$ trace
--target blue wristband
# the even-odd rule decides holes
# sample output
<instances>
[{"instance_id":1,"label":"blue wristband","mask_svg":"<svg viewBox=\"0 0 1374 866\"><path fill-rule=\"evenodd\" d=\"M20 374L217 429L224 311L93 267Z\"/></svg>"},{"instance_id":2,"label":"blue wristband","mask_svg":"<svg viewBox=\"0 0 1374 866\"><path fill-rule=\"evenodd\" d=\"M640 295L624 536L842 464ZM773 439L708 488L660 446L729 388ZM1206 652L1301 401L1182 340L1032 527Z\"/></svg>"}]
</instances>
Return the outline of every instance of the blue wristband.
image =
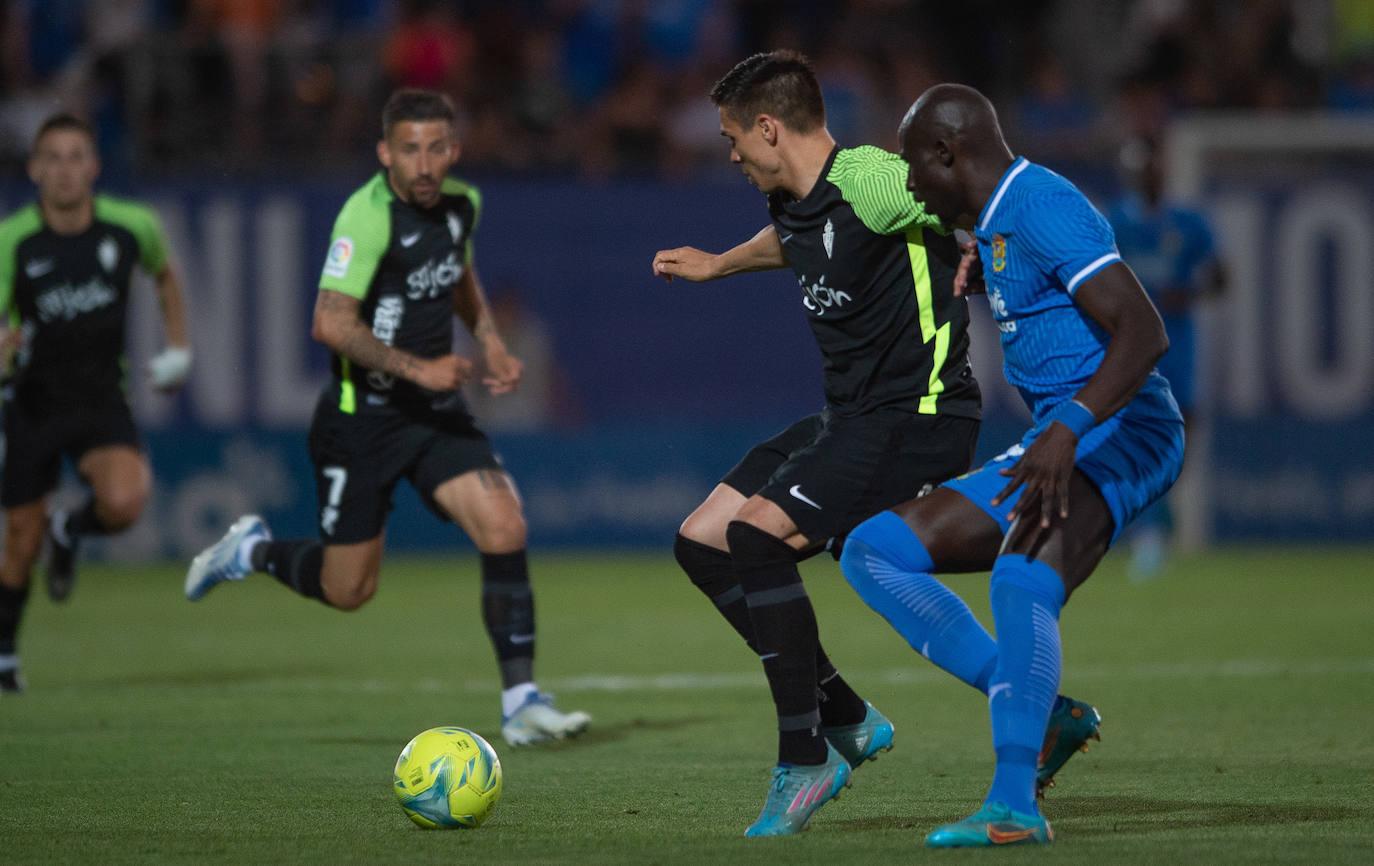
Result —
<instances>
[{"instance_id":1,"label":"blue wristband","mask_svg":"<svg viewBox=\"0 0 1374 866\"><path fill-rule=\"evenodd\" d=\"M1083 404L1076 400L1072 400L1064 405L1054 420L1064 425L1074 432L1077 438L1081 440L1096 424L1093 413Z\"/></svg>"}]
</instances>

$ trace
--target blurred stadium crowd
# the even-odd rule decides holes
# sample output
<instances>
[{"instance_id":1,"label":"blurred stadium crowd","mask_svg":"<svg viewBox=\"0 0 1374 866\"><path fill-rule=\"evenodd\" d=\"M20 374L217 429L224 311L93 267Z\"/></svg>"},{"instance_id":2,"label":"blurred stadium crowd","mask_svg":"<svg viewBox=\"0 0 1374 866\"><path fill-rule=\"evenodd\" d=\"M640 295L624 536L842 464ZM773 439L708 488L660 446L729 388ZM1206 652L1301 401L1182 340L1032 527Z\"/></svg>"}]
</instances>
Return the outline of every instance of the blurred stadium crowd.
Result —
<instances>
[{"instance_id":1,"label":"blurred stadium crowd","mask_svg":"<svg viewBox=\"0 0 1374 866\"><path fill-rule=\"evenodd\" d=\"M653 174L685 177L726 168L714 110L704 94L737 59L756 50L793 46L811 56L826 91L830 128L840 142L895 145L895 127L908 103L931 83L952 79L974 84L994 96L1019 152L1083 159L1107 154L1129 135L1157 135L1172 115L1194 109L1235 108L1262 110L1326 107L1374 112L1374 1L1357 0L961 0L459 0L2 0L3 66L0 70L0 157L11 171L21 167L33 128L56 107L75 109L97 121L108 175L331 174L371 166L380 104L396 85L440 88L454 95L463 110L464 170L561 173L590 177Z\"/></svg>"}]
</instances>

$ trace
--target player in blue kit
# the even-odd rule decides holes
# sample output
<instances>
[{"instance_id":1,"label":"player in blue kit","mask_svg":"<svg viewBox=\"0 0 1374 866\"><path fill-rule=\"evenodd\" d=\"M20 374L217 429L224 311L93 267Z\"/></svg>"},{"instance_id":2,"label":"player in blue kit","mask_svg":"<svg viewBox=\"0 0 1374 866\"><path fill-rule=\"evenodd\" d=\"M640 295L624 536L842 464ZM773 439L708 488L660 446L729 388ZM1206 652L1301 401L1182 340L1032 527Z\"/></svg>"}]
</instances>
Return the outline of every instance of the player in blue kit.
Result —
<instances>
[{"instance_id":1,"label":"player in blue kit","mask_svg":"<svg viewBox=\"0 0 1374 866\"><path fill-rule=\"evenodd\" d=\"M1199 300L1220 294L1225 288L1225 274L1206 217L1200 211L1168 200L1165 196L1163 164L1157 142L1134 138L1121 149L1119 161L1126 189L1106 213L1115 235L1118 247L1159 312L1169 339L1169 350L1158 364L1158 370L1168 381L1186 421L1191 422L1196 399L1195 368L1198 349L1194 316ZM1146 580L1158 573L1165 563L1171 516L1164 497L1148 508L1132 526L1129 538L1132 554L1129 572L1133 580Z\"/></svg>"},{"instance_id":2,"label":"player in blue kit","mask_svg":"<svg viewBox=\"0 0 1374 866\"><path fill-rule=\"evenodd\" d=\"M976 237L976 259L967 253L956 286L965 293L983 283L1001 336L1007 380L1020 389L1035 423L1020 442L972 473L864 522L850 534L840 563L858 593L928 659L988 694L996 771L984 805L967 819L940 827L926 837L927 846L949 847L1051 842L1053 832L1036 805L1037 759L1048 725L1096 722L1095 713L1056 697L1060 676L1059 612L1073 590L1086 579L1129 521L1173 484L1184 460L1183 420L1166 381L1153 367L1169 346L1159 315L1116 249L1108 223L1073 185L1053 172L1010 154L991 102L975 89L946 83L929 89L912 106L900 126L901 154L910 166L907 187L930 211ZM989 569L995 642L961 599L931 575Z\"/></svg>"}]
</instances>

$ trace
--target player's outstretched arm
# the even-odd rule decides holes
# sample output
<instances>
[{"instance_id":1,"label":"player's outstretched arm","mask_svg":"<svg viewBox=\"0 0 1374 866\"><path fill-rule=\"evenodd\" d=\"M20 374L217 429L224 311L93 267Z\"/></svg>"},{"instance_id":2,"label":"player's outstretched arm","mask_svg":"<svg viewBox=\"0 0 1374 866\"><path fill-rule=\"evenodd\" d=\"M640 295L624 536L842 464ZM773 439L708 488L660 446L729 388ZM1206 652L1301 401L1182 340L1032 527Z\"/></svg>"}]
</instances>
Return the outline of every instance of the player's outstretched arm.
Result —
<instances>
[{"instance_id":1,"label":"player's outstretched arm","mask_svg":"<svg viewBox=\"0 0 1374 866\"><path fill-rule=\"evenodd\" d=\"M493 395L508 393L517 389L523 373L523 363L510 354L497 328L481 282L473 265L469 264L454 290L453 302L455 314L469 330L482 348L486 370L482 381Z\"/></svg>"},{"instance_id":2,"label":"player's outstretched arm","mask_svg":"<svg viewBox=\"0 0 1374 866\"><path fill-rule=\"evenodd\" d=\"M712 254L690 247L659 251L654 257L652 266L654 274L670 282L675 276L695 282L712 280L738 273L774 269L787 266L782 245L773 226L769 225L747 241L721 254Z\"/></svg>"},{"instance_id":3,"label":"player's outstretched arm","mask_svg":"<svg viewBox=\"0 0 1374 866\"><path fill-rule=\"evenodd\" d=\"M192 355L186 321L183 290L177 272L169 264L155 275L155 283L166 339L166 348L148 362L148 375L157 390L169 393L180 389L190 372Z\"/></svg>"},{"instance_id":4,"label":"player's outstretched arm","mask_svg":"<svg viewBox=\"0 0 1374 866\"><path fill-rule=\"evenodd\" d=\"M462 357L450 354L431 359L424 359L387 345L376 338L358 316L360 301L344 293L322 288L318 295L312 323L312 337L338 354L366 368L381 371L407 380L432 391L452 391L468 381L471 375L471 363Z\"/></svg>"}]
</instances>

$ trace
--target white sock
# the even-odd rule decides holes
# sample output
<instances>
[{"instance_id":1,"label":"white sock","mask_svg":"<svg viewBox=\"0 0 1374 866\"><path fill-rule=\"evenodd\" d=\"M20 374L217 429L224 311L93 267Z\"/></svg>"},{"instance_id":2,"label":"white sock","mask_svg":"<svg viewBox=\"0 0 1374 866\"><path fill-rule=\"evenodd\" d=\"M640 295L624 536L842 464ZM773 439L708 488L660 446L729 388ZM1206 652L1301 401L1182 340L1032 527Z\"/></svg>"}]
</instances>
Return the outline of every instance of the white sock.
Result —
<instances>
[{"instance_id":1,"label":"white sock","mask_svg":"<svg viewBox=\"0 0 1374 866\"><path fill-rule=\"evenodd\" d=\"M526 682L503 690L501 697L503 718L508 718L526 702L529 696L538 691L533 682Z\"/></svg>"},{"instance_id":2,"label":"white sock","mask_svg":"<svg viewBox=\"0 0 1374 866\"><path fill-rule=\"evenodd\" d=\"M253 549L256 545L264 540L260 535L250 535L241 541L236 554L238 563L241 569L248 573L252 573L254 570L252 566L252 553Z\"/></svg>"},{"instance_id":3,"label":"white sock","mask_svg":"<svg viewBox=\"0 0 1374 866\"><path fill-rule=\"evenodd\" d=\"M0 673L18 669L19 660L17 654L5 654L0 656Z\"/></svg>"}]
</instances>

